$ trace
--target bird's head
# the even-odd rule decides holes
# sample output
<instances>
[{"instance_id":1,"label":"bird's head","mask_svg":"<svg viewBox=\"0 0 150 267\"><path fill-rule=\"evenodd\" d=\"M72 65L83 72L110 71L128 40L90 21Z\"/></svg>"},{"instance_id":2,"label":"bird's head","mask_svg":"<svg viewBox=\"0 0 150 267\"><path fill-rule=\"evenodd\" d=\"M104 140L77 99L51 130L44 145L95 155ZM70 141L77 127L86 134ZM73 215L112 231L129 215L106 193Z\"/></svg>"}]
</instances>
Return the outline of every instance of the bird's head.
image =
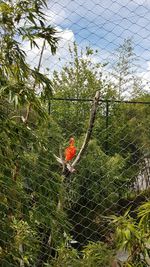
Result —
<instances>
[{"instance_id":1,"label":"bird's head","mask_svg":"<svg viewBox=\"0 0 150 267\"><path fill-rule=\"evenodd\" d=\"M69 141L69 144L73 145L75 142L74 138L72 136Z\"/></svg>"}]
</instances>

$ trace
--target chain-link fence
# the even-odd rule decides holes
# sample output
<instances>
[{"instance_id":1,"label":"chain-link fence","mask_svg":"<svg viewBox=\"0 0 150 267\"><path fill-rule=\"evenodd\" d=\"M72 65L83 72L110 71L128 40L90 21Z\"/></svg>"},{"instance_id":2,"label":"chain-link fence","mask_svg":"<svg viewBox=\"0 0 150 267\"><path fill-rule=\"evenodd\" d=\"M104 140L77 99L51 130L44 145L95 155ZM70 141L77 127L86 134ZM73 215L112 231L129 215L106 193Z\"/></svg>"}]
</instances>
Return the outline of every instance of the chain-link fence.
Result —
<instances>
[{"instance_id":1,"label":"chain-link fence","mask_svg":"<svg viewBox=\"0 0 150 267\"><path fill-rule=\"evenodd\" d=\"M67 193L66 200L69 206L67 209L72 226L72 231L74 238L78 243L79 247L85 245L89 241L103 240L109 236L107 227L103 221L103 216L114 212L122 215L129 206L134 206L138 205L137 199L142 202L149 197L150 176L149 155L149 126L148 126L150 103L139 101L100 100L97 112L91 139L87 145L86 151L71 178L66 178L65 186L67 187ZM51 112L56 121L64 126L63 135L68 138L74 135L78 154L80 150L86 133L89 126L88 122L90 114L92 99L73 99L55 98L51 100ZM147 192L145 196L142 193ZM102 233L105 228L105 234ZM105 235L107 231L108 236ZM142 118L142 112L144 117Z\"/></svg>"},{"instance_id":2,"label":"chain-link fence","mask_svg":"<svg viewBox=\"0 0 150 267\"><path fill-rule=\"evenodd\" d=\"M101 1L71 1L67 0L62 2L52 1L48 1L48 6L45 10L46 19L48 24L56 26L57 34L60 39L59 41L56 55L52 56L49 47L45 46L42 62L42 71L51 76L54 70L60 71L63 65L69 61L72 57L69 52L68 47L73 47L73 42L77 43L80 57L87 57L86 48L89 47L95 51L91 57L92 62L97 63L108 64L105 71L105 76L109 76L109 79L118 80L121 74L124 74L125 80L121 77L121 84L125 82L126 84L125 89L127 96L130 92L132 83L139 82L132 77L137 74L139 80L142 78L142 84L138 83L144 88L149 91L149 8L150 10L149 1L144 0L134 1ZM25 42L24 47L27 52L29 65L37 67L38 57L40 54L40 50L36 47L31 50L29 43ZM121 64L128 64L129 69L121 68ZM122 46L124 49L124 53L121 57L119 52ZM41 49L43 41L39 39L38 44ZM127 85L127 74L129 79ZM124 61L128 58L128 62Z\"/></svg>"},{"instance_id":3,"label":"chain-link fence","mask_svg":"<svg viewBox=\"0 0 150 267\"><path fill-rule=\"evenodd\" d=\"M4 68L5 80L2 72L0 102L1 136L1 194L0 263L2 267L16 266L51 267L84 267L149 266L149 233L148 212L145 216L147 224L142 229L142 225L145 219L139 222L138 209L140 205L150 200L150 118L149 62L150 50L149 44L150 34L149 24L150 20L150 2L145 0L125 1L117 0L95 1L69 0L57 1L49 0L44 11L46 18L45 26L50 25L55 27L58 40L56 53L52 55L47 42L41 38L35 37L37 45L32 44L24 38L21 42L21 47L26 53L26 59L30 67L37 69L27 80L19 79L15 63L10 73ZM50 85L43 94L43 83ZM20 75L28 77L28 69ZM2 1L6 4L15 3L18 1ZM141 265L130 265L138 260ZM7 8L6 19L10 12ZM0 12L6 6L0 6ZM21 60L20 70L24 66ZM15 74L18 80L14 84ZM117 242L115 233L117 227ZM15 36L19 43L20 38ZM10 80L10 85L5 81Z\"/></svg>"}]
</instances>

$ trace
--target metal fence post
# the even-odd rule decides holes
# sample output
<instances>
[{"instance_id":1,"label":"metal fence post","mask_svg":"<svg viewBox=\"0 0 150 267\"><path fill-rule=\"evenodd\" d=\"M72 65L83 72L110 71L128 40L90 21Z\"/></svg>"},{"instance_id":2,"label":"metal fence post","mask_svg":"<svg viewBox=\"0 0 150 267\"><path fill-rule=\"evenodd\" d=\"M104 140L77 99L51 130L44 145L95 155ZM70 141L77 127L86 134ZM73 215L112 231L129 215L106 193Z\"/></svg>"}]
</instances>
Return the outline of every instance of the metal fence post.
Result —
<instances>
[{"instance_id":1,"label":"metal fence post","mask_svg":"<svg viewBox=\"0 0 150 267\"><path fill-rule=\"evenodd\" d=\"M107 155L108 153L108 141L109 135L108 131L109 123L109 102L110 101L106 100L106 135L105 150Z\"/></svg>"}]
</instances>

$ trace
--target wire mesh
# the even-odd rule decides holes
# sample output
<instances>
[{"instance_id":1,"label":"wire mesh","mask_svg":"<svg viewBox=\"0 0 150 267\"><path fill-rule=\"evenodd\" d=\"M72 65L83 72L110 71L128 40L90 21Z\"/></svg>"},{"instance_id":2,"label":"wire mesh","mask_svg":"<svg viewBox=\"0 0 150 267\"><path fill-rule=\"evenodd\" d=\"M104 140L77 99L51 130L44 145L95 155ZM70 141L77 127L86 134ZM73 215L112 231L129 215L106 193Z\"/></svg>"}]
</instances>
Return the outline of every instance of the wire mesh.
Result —
<instances>
[{"instance_id":1,"label":"wire mesh","mask_svg":"<svg viewBox=\"0 0 150 267\"><path fill-rule=\"evenodd\" d=\"M150 118L149 63L149 41L150 35L149 24L150 2L145 0L125 1L118 0L98 1L75 1L65 0L60 2L51 0L44 11L47 20L46 24L55 26L59 40L56 54L52 55L47 43L43 45L43 40L37 39L39 47L31 48L29 43L25 41L20 44L27 54L26 59L31 67L39 67L40 71L52 80L53 96L43 101L39 109L39 102L41 90L37 89L36 96L38 101L29 108L29 119L25 122L26 106L25 100L19 107L14 106L6 97L0 97L1 138L0 142L1 154L1 200L0 259L2 267L17 266L23 267L28 266L42 267L47 266L62 267L85 266L118 266L114 258L120 260L121 256L114 249L113 236L115 232L107 217L115 214L122 215L130 208L130 214L136 218L136 208L142 203L150 199ZM86 134L89 129L89 121L94 95L97 90L101 92L91 136L86 145L83 153L78 164L66 174L64 169L71 162L66 162L64 153L70 138L74 136L77 156L84 143ZM106 244L108 248L105 252L108 260L100 265L96 263L84 262L84 248L89 244L99 243ZM123 259L128 257L123 250ZM109 249L113 251L113 255L109 255ZM112 256L113 262L109 263Z\"/></svg>"},{"instance_id":2,"label":"wire mesh","mask_svg":"<svg viewBox=\"0 0 150 267\"><path fill-rule=\"evenodd\" d=\"M109 76L112 80L118 80L119 73L116 65L116 61L121 60L118 51L120 46L122 46L125 40L129 42L132 40L132 47L134 48L134 52L132 55L132 51L126 51L125 57L130 55L129 61L132 60L132 65L128 74L128 81L122 80L125 85L123 89L125 96L131 93L131 86L135 81L132 76L134 71L142 81L141 87L149 91L149 46L148 42L149 36L149 1L124 1L123 3L120 1L102 1L101 3L98 1L88 1L84 2L68 0L62 3L58 3L57 1L48 1L48 7L45 12L48 23L54 25L58 31L58 35L60 39L56 55L52 57L48 48L44 50L42 69L48 75L52 74L54 70L60 70L62 67L71 57L68 51L68 46L72 47L74 41L78 44L79 50L79 57L82 49L83 56L86 57L86 47L90 47L97 52L92 55L93 62L98 63L108 63L107 67L105 71L105 76ZM28 59L30 64L37 67L38 53L38 48L30 49L29 44L25 44L25 48L28 53ZM39 47L43 42L39 39Z\"/></svg>"}]
</instances>

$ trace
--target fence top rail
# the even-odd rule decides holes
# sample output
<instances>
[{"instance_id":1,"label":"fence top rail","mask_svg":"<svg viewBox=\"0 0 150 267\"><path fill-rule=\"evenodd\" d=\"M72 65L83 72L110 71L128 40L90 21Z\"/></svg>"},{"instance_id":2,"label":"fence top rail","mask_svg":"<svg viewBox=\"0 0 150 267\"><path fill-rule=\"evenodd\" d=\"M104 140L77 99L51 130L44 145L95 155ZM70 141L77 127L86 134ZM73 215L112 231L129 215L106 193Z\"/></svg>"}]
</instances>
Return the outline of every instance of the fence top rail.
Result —
<instances>
[{"instance_id":1,"label":"fence top rail","mask_svg":"<svg viewBox=\"0 0 150 267\"><path fill-rule=\"evenodd\" d=\"M99 102L104 103L118 103L133 104L143 104L150 105L150 101L137 101L121 100L116 100L104 99L100 99ZM68 98L54 97L49 99L51 102L51 100L58 101L68 101L75 102L73 101L78 102L92 102L93 100L94 99L74 98Z\"/></svg>"}]
</instances>

